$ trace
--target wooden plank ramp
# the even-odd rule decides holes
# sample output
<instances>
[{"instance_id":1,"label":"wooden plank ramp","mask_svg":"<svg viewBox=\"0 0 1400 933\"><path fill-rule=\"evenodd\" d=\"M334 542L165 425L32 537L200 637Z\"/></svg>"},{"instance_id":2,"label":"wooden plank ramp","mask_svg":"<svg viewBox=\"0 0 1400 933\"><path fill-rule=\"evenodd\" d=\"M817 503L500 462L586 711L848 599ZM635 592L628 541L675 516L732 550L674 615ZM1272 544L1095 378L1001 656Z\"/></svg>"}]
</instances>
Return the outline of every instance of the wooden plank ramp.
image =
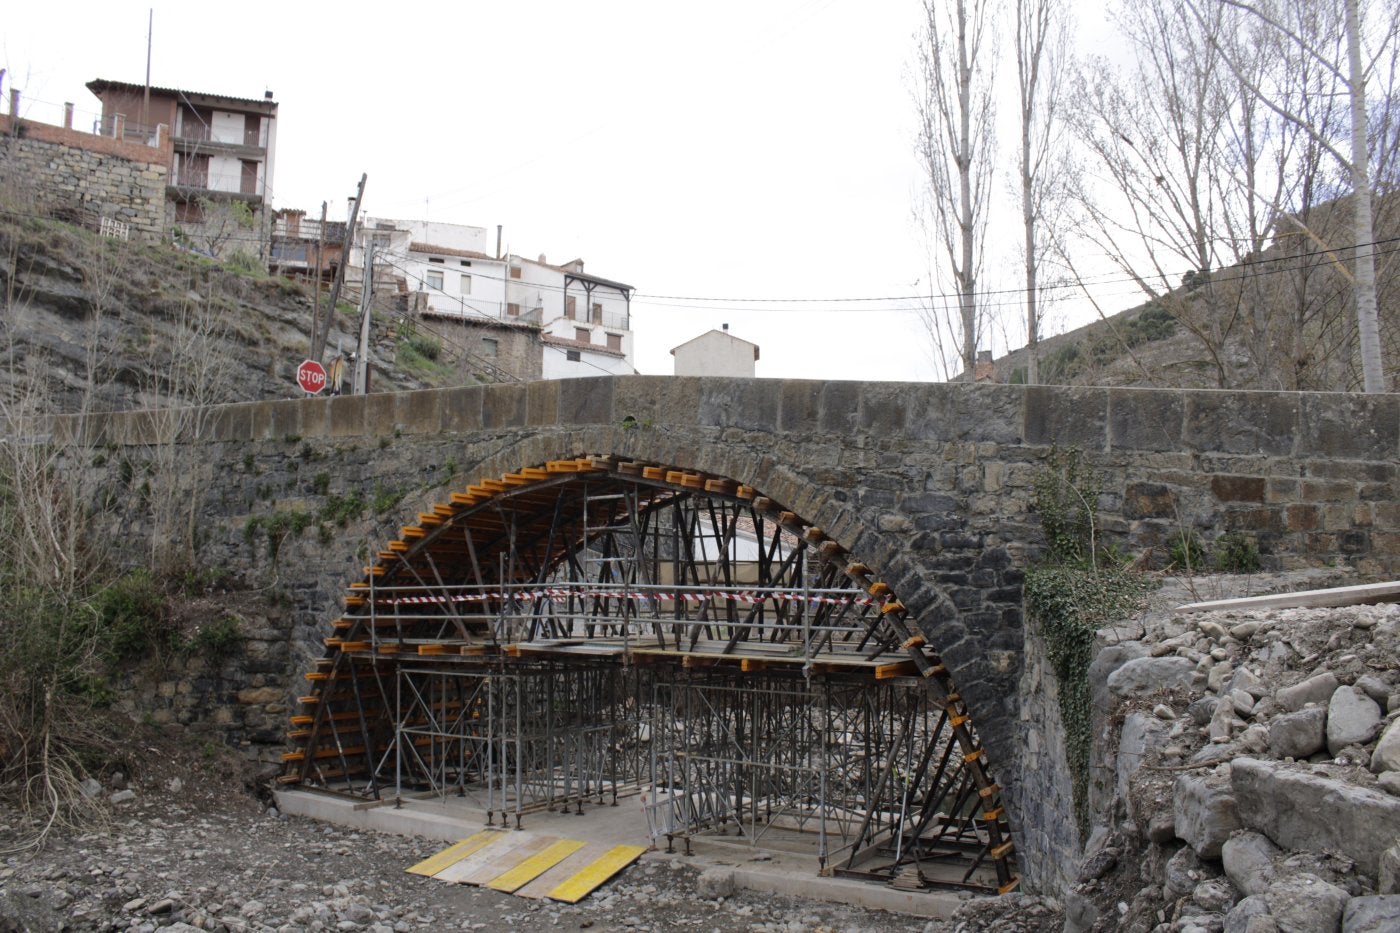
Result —
<instances>
[{"instance_id":1,"label":"wooden plank ramp","mask_svg":"<svg viewBox=\"0 0 1400 933\"><path fill-rule=\"evenodd\" d=\"M586 842L533 833L496 830L484 830L462 840L410 867L406 871L445 882L471 884L534 899L547 898L575 904L633 863L647 850L644 846Z\"/></svg>"}]
</instances>

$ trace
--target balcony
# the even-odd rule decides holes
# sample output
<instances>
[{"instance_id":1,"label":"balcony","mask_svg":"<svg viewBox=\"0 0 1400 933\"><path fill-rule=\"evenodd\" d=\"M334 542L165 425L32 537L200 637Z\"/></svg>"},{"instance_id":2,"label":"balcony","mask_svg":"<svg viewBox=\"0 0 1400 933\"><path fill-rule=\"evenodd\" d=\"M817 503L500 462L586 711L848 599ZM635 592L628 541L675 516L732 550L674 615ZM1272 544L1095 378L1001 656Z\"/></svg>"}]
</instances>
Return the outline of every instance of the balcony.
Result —
<instances>
[{"instance_id":1,"label":"balcony","mask_svg":"<svg viewBox=\"0 0 1400 933\"><path fill-rule=\"evenodd\" d=\"M211 193L238 196L251 200L261 199L263 193L260 189L258 177L254 172L228 173L216 173L197 168L182 167L176 174L170 186L185 194L206 194Z\"/></svg>"}]
</instances>

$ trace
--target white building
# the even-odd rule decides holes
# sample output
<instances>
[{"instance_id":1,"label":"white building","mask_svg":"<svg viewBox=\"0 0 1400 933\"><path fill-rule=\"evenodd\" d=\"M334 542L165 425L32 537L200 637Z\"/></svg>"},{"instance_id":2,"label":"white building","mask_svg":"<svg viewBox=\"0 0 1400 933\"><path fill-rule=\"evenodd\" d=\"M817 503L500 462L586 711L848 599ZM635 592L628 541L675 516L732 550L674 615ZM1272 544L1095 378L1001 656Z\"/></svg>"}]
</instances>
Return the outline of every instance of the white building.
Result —
<instances>
[{"instance_id":1,"label":"white building","mask_svg":"<svg viewBox=\"0 0 1400 933\"><path fill-rule=\"evenodd\" d=\"M722 376L751 378L755 376L756 362L759 358L759 347L751 342L732 336L726 323L723 331L712 330L674 348L670 351L674 358L674 376Z\"/></svg>"},{"instance_id":2,"label":"white building","mask_svg":"<svg viewBox=\"0 0 1400 933\"><path fill-rule=\"evenodd\" d=\"M633 286L585 273L583 259L576 259L561 266L549 264L542 255L535 261L517 255L509 255L506 288L507 316L536 321L542 325L544 353L542 372L545 379L635 373L632 332L630 328L630 302Z\"/></svg>"}]
</instances>

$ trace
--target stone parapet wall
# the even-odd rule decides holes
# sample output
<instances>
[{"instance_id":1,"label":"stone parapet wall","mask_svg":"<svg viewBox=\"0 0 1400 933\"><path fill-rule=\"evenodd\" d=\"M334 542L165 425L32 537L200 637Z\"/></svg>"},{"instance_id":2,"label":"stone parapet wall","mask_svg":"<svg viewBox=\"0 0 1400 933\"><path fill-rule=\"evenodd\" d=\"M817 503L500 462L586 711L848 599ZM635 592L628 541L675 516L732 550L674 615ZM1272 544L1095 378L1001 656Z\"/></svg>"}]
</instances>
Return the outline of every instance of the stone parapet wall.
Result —
<instances>
[{"instance_id":1,"label":"stone parapet wall","mask_svg":"<svg viewBox=\"0 0 1400 933\"><path fill-rule=\"evenodd\" d=\"M14 188L45 208L88 212L129 224L134 232L151 237L162 237L165 227L165 195L171 155L170 144L156 148L21 119L18 135L10 135L10 117L0 117L0 185Z\"/></svg>"}]
</instances>

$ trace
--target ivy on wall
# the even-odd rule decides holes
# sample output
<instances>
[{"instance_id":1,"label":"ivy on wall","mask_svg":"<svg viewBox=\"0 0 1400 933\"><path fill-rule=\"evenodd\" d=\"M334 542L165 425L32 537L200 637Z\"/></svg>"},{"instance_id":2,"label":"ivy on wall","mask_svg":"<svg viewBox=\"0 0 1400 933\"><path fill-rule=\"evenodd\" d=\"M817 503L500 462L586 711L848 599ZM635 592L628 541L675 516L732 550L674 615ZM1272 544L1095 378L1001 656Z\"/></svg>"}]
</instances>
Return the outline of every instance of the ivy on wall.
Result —
<instances>
[{"instance_id":1,"label":"ivy on wall","mask_svg":"<svg viewBox=\"0 0 1400 933\"><path fill-rule=\"evenodd\" d=\"M1095 506L1099 490L1100 478L1085 466L1078 450L1052 448L1035 483L1035 504L1046 538L1046 554L1042 562L1028 571L1023 588L1028 617L1039 628L1058 687L1058 702L1065 733L1065 759L1071 775L1074 812L1081 833L1087 832L1089 767L1092 738L1089 672L1097 629L1139 610L1151 585L1146 577L1123 570L1120 560L1104 559L1095 531Z\"/></svg>"}]
</instances>

